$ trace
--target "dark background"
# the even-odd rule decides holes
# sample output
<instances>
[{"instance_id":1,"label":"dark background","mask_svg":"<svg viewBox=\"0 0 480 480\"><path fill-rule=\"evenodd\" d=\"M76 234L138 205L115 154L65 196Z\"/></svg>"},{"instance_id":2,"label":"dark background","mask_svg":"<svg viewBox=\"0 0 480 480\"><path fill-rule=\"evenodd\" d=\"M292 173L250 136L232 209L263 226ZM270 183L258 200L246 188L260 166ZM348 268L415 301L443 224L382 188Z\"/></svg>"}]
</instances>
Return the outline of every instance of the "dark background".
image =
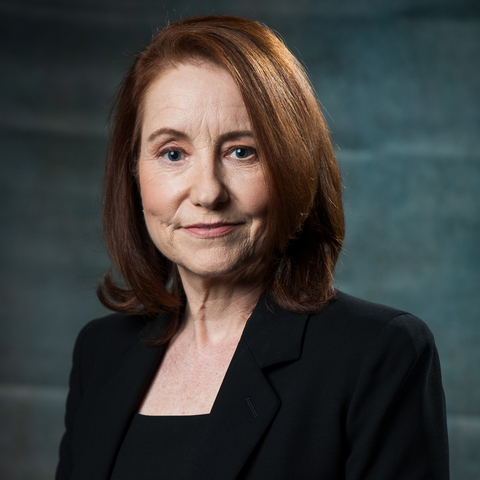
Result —
<instances>
[{"instance_id":1,"label":"dark background","mask_svg":"<svg viewBox=\"0 0 480 480\"><path fill-rule=\"evenodd\" d=\"M337 276L338 286L349 293L410 311L424 319L435 335L441 359L447 400L451 448L452 480L478 480L480 476L480 223L480 3L476 0L331 0L204 1L102 0L0 1L0 194L2 202L0 248L1 283L0 366L0 477L5 480L52 479L62 428L65 396L73 342L80 328L91 318L106 313L95 298L96 280L110 265L101 239L100 198L108 106L115 88L130 62L125 53L137 51L150 39L153 29L170 21L196 14L225 13L258 19L280 32L290 48L308 66L334 137L345 186L347 237Z\"/></svg>"}]
</instances>

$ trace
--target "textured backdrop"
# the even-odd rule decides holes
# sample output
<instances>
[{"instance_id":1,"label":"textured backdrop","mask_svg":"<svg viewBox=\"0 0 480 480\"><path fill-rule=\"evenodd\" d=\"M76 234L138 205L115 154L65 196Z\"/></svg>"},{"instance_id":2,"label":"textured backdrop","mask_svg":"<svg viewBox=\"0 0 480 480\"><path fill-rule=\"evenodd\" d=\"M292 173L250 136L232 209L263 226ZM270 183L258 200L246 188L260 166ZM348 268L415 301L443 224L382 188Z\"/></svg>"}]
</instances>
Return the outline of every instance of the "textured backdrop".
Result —
<instances>
[{"instance_id":1,"label":"textured backdrop","mask_svg":"<svg viewBox=\"0 0 480 480\"><path fill-rule=\"evenodd\" d=\"M308 67L334 136L345 185L347 238L337 277L338 286L349 293L410 311L426 321L435 335L442 363L449 418L452 480L479 480L480 471L480 233L480 3L475 0L350 0L244 1L241 6L225 1L84 0L0 1L0 138L1 156L0 195L2 199L0 249L1 280L0 369L0 477L5 480L52 479L62 427L68 373L74 339L80 328L91 318L106 313L95 298L96 281L109 265L101 239L100 197L108 108L114 90L130 62L125 53L137 51L165 21L198 14L225 13L258 19L280 32L287 44Z\"/></svg>"}]
</instances>

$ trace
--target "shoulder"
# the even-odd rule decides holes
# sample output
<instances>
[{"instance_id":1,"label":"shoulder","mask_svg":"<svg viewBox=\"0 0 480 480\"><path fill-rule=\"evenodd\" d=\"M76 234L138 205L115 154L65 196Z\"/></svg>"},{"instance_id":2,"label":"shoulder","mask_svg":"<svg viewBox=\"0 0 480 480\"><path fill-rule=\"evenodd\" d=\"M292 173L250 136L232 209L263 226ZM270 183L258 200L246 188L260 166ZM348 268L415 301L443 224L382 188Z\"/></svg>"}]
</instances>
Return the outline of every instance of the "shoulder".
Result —
<instances>
[{"instance_id":1,"label":"shoulder","mask_svg":"<svg viewBox=\"0 0 480 480\"><path fill-rule=\"evenodd\" d=\"M360 362L375 352L381 355L393 355L398 352L399 358L409 363L414 362L425 351L435 350L433 334L428 327L422 320L407 312L386 306L370 302L343 293L338 291L335 299L325 308L316 314L311 316L309 320L305 340L307 345L321 344L335 356L344 359L348 359Z\"/></svg>"},{"instance_id":2,"label":"shoulder","mask_svg":"<svg viewBox=\"0 0 480 480\"><path fill-rule=\"evenodd\" d=\"M77 342L81 342L85 346L93 346L100 344L105 347L122 348L138 341L140 331L147 325L148 321L144 316L127 315L119 313L115 313L99 318L95 319L89 322L83 327L78 336Z\"/></svg>"},{"instance_id":3,"label":"shoulder","mask_svg":"<svg viewBox=\"0 0 480 480\"><path fill-rule=\"evenodd\" d=\"M322 322L329 325L335 330L340 331L344 334L350 331L355 335L359 335L366 337L377 334L385 328L399 331L404 330L412 337L426 336L433 339L431 332L426 324L419 318L405 311L360 299L338 291L333 301L324 309L312 316L313 322Z\"/></svg>"},{"instance_id":4,"label":"shoulder","mask_svg":"<svg viewBox=\"0 0 480 480\"><path fill-rule=\"evenodd\" d=\"M87 381L88 376L94 372L107 372L113 369L117 368L124 354L133 348L142 341L140 334L149 323L148 317L115 313L91 321L84 326L76 339L73 358L74 367L79 367L82 383Z\"/></svg>"}]
</instances>

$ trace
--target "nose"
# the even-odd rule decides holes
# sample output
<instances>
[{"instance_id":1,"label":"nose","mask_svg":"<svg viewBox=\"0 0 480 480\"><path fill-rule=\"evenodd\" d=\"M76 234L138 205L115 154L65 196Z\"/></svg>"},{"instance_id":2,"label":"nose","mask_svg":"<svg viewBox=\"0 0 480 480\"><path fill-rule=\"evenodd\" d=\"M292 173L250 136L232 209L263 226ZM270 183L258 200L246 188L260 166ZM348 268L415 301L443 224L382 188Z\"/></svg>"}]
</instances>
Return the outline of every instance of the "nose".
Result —
<instances>
[{"instance_id":1,"label":"nose","mask_svg":"<svg viewBox=\"0 0 480 480\"><path fill-rule=\"evenodd\" d=\"M210 210L217 208L221 204L227 202L229 195L226 186L222 166L216 163L214 155L209 155L197 161L195 167L191 172L191 177L190 199L193 204L197 206L201 206Z\"/></svg>"}]
</instances>

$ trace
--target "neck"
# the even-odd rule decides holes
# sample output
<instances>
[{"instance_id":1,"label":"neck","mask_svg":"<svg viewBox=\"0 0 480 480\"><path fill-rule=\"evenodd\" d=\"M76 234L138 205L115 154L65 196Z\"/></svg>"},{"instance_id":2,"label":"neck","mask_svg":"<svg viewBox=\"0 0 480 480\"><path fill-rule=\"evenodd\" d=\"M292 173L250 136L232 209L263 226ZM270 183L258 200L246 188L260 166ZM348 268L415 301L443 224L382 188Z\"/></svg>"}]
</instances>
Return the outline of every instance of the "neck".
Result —
<instances>
[{"instance_id":1,"label":"neck","mask_svg":"<svg viewBox=\"0 0 480 480\"><path fill-rule=\"evenodd\" d=\"M198 347L231 342L238 342L247 321L260 297L263 290L260 279L244 281L229 282L225 279L201 279L190 276L180 269L179 270L187 300L185 312L184 325L180 333L195 343Z\"/></svg>"}]
</instances>

